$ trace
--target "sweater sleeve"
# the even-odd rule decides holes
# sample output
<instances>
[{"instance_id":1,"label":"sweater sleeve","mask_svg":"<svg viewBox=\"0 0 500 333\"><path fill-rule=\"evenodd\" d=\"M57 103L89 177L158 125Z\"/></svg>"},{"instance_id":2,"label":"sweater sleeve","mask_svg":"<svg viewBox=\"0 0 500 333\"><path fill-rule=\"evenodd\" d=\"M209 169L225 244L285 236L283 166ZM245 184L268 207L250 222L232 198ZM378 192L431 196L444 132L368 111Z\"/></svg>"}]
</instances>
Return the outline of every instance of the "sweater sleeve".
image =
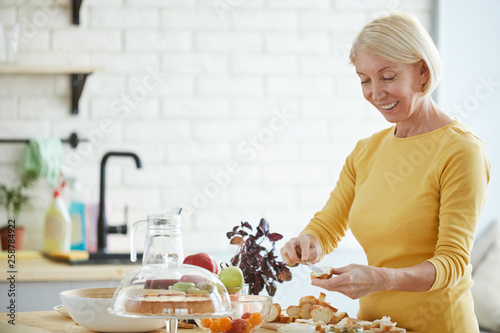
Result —
<instances>
[{"instance_id":1,"label":"sweater sleeve","mask_svg":"<svg viewBox=\"0 0 500 333\"><path fill-rule=\"evenodd\" d=\"M435 290L453 287L464 274L468 265L478 219L482 208L485 202L490 170L490 164L481 141L469 132L452 132L446 145L446 152L440 168L439 181L441 189L440 194L440 201L438 238L434 256L428 260L433 264L436 270L436 279L430 290Z\"/></svg>"},{"instance_id":2,"label":"sweater sleeve","mask_svg":"<svg viewBox=\"0 0 500 333\"><path fill-rule=\"evenodd\" d=\"M358 142L355 148L347 158L336 185L329 198L322 210L316 213L301 234L310 234L315 236L319 240L324 256L334 250L348 229L348 216L354 197L355 192L356 172L355 162L364 149L367 140L365 139Z\"/></svg>"}]
</instances>

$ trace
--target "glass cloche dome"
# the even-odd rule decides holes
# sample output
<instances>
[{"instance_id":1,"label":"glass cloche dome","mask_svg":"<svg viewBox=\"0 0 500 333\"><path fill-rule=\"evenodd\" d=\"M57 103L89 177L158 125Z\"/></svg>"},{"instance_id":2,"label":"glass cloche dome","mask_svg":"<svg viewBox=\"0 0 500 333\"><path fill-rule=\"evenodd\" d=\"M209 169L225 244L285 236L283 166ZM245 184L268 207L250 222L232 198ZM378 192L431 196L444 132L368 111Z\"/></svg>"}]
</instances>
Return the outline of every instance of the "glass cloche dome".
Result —
<instances>
[{"instance_id":1,"label":"glass cloche dome","mask_svg":"<svg viewBox=\"0 0 500 333\"><path fill-rule=\"evenodd\" d=\"M183 264L155 264L141 267L135 270L123 279L114 294L109 312L113 315L137 318L164 318L167 322L167 332L176 332L177 319L192 319L213 318L231 316L233 312L230 299L227 290L217 276L206 269L191 265Z\"/></svg>"}]
</instances>

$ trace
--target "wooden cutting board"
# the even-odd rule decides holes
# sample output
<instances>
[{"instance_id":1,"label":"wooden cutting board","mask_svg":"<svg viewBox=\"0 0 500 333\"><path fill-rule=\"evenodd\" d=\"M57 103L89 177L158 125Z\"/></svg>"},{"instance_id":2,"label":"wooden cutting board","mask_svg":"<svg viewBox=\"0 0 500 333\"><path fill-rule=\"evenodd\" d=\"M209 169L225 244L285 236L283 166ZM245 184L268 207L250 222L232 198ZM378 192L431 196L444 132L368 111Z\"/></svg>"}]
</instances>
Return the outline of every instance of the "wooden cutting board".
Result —
<instances>
[{"instance_id":1,"label":"wooden cutting board","mask_svg":"<svg viewBox=\"0 0 500 333\"><path fill-rule=\"evenodd\" d=\"M288 324L276 323L269 323L265 322L262 326L262 328L265 328L271 330L277 331L278 326L286 325ZM418 332L407 331L403 328L395 327L397 328L388 332L397 333L416 333ZM370 333L385 332L378 328L377 329L365 330L364 329L364 333ZM352 322L357 322L361 320L351 318Z\"/></svg>"}]
</instances>

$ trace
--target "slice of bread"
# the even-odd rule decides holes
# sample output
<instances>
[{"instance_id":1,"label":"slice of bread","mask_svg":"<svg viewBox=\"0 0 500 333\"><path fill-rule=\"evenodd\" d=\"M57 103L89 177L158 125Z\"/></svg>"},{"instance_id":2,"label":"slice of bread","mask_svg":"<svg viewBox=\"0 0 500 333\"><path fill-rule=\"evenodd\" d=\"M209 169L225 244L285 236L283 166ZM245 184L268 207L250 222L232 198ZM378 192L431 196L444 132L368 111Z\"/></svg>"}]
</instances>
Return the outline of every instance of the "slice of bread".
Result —
<instances>
[{"instance_id":1,"label":"slice of bread","mask_svg":"<svg viewBox=\"0 0 500 333\"><path fill-rule=\"evenodd\" d=\"M335 312L329 323L330 324L337 324L341 322L343 320L349 321L352 325L352 323L346 312Z\"/></svg>"},{"instance_id":2,"label":"slice of bread","mask_svg":"<svg viewBox=\"0 0 500 333\"><path fill-rule=\"evenodd\" d=\"M322 306L330 308L333 312L337 312L338 310L338 309L330 305L330 303L326 302L320 302L319 305Z\"/></svg>"},{"instance_id":3,"label":"slice of bread","mask_svg":"<svg viewBox=\"0 0 500 333\"><path fill-rule=\"evenodd\" d=\"M389 323L380 323L380 327L382 331L390 331L394 329L395 329L396 325L396 323L392 323L393 322Z\"/></svg>"},{"instance_id":4,"label":"slice of bread","mask_svg":"<svg viewBox=\"0 0 500 333\"><path fill-rule=\"evenodd\" d=\"M299 317L301 307L296 305L290 305L286 310L286 314L290 317Z\"/></svg>"},{"instance_id":5,"label":"slice of bread","mask_svg":"<svg viewBox=\"0 0 500 333\"><path fill-rule=\"evenodd\" d=\"M363 329L372 329L373 327L373 323L369 321L361 321L356 324L363 327Z\"/></svg>"},{"instance_id":6,"label":"slice of bread","mask_svg":"<svg viewBox=\"0 0 500 333\"><path fill-rule=\"evenodd\" d=\"M281 323L287 324L292 322L292 317L286 316L280 316L278 320L280 324Z\"/></svg>"},{"instance_id":7,"label":"slice of bread","mask_svg":"<svg viewBox=\"0 0 500 333\"><path fill-rule=\"evenodd\" d=\"M269 314L265 320L267 322L272 322L276 321L280 318L282 310L280 305L277 303L273 303L271 306L269 313Z\"/></svg>"},{"instance_id":8,"label":"slice of bread","mask_svg":"<svg viewBox=\"0 0 500 333\"><path fill-rule=\"evenodd\" d=\"M278 320L279 323L292 323L296 321L300 317L290 317L286 315L281 315Z\"/></svg>"},{"instance_id":9,"label":"slice of bread","mask_svg":"<svg viewBox=\"0 0 500 333\"><path fill-rule=\"evenodd\" d=\"M310 308L309 313L309 317L315 321L316 322L320 322L329 323L334 315L336 311L334 311L329 307L318 305L312 305Z\"/></svg>"},{"instance_id":10,"label":"slice of bread","mask_svg":"<svg viewBox=\"0 0 500 333\"><path fill-rule=\"evenodd\" d=\"M305 303L315 304L319 304L319 300L314 296L304 296L299 299L299 305L301 305Z\"/></svg>"},{"instance_id":11,"label":"slice of bread","mask_svg":"<svg viewBox=\"0 0 500 333\"><path fill-rule=\"evenodd\" d=\"M376 319L378 320L373 321L373 328L378 328L380 327L382 323L391 323L391 317L387 316L384 316L380 319Z\"/></svg>"},{"instance_id":12,"label":"slice of bread","mask_svg":"<svg viewBox=\"0 0 500 333\"><path fill-rule=\"evenodd\" d=\"M348 317L346 317L342 319L338 324L339 325L345 326L352 325L354 324L352 320Z\"/></svg>"},{"instance_id":13,"label":"slice of bread","mask_svg":"<svg viewBox=\"0 0 500 333\"><path fill-rule=\"evenodd\" d=\"M315 305L316 304L306 303L302 303L302 305L300 305L299 317L302 319L310 319L310 310L313 305Z\"/></svg>"},{"instance_id":14,"label":"slice of bread","mask_svg":"<svg viewBox=\"0 0 500 333\"><path fill-rule=\"evenodd\" d=\"M333 268L331 267L320 267L323 271L324 272L320 273L311 272L310 277L311 275L311 279L316 279L314 278L321 279L328 279L332 277L333 275Z\"/></svg>"}]
</instances>

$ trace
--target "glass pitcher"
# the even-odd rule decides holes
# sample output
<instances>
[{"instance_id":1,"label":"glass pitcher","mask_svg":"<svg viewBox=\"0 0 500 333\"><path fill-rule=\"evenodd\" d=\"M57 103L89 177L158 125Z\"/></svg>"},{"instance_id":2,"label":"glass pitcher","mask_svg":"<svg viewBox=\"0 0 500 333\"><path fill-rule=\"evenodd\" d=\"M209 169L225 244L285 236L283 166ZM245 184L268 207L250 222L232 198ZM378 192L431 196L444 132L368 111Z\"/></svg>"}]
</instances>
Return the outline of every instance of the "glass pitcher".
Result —
<instances>
[{"instance_id":1,"label":"glass pitcher","mask_svg":"<svg viewBox=\"0 0 500 333\"><path fill-rule=\"evenodd\" d=\"M177 208L165 213L148 215L146 220L141 220L134 223L131 234L131 261L136 262L137 258L136 239L137 227L143 223L147 223L147 230L142 261L144 267L145 265L162 264L173 265L182 263L184 257L181 230L181 223L182 219L180 213L182 209Z\"/></svg>"}]
</instances>

